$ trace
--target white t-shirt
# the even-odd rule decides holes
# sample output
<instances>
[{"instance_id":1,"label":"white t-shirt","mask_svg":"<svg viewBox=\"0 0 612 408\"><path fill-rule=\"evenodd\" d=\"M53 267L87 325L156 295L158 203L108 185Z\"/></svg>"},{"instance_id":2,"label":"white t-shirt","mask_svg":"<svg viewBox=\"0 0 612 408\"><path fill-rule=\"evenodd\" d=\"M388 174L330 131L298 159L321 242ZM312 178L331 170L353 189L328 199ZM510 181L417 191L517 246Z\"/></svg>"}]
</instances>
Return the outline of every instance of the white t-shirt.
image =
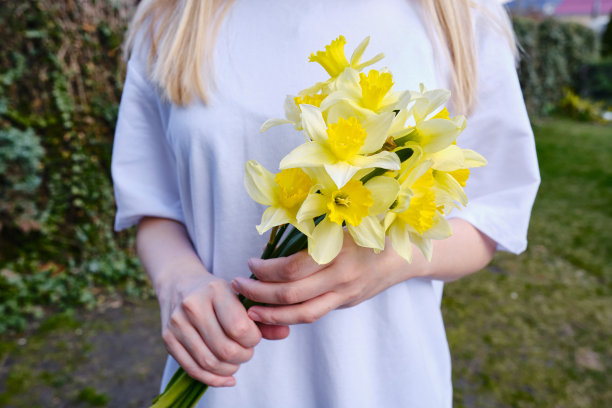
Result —
<instances>
[{"instance_id":1,"label":"white t-shirt","mask_svg":"<svg viewBox=\"0 0 612 408\"><path fill-rule=\"evenodd\" d=\"M428 88L449 87L444 60L436 56L416 0L237 0L219 32L215 56L216 88L207 107L198 102L183 108L162 101L146 76L144 52L134 54L129 63L116 132L112 166L117 204L116 229L131 227L143 216L167 217L184 223L199 257L210 272L229 280L236 276L249 276L247 258L259 256L268 236L259 236L255 230L264 208L250 199L243 186L244 163L253 158L275 173L281 158L304 140L290 125L276 127L261 135L258 129L266 119L283 116L283 98L328 77L319 65L306 62L309 55L342 34L348 39L347 54L368 34L372 38L364 59L383 51L387 56L374 67L387 66L393 73L396 88L416 90L422 81ZM293 326L289 338L281 341L261 341L252 360L240 366L235 387L208 390L198 407L422 407L431 408L452 406L450 357L440 310L440 285L427 279L413 279L394 286L355 307L331 312L313 324ZM496 241L500 249L518 253L525 249L529 214L539 182L533 136L523 102L511 52L505 38L482 12L475 13L479 70L478 104L457 144L477 151L490 161L486 167L473 170L466 189L470 201L466 209L453 215L467 220ZM163 388L177 367L177 363L169 356L162 383Z\"/></svg>"}]
</instances>

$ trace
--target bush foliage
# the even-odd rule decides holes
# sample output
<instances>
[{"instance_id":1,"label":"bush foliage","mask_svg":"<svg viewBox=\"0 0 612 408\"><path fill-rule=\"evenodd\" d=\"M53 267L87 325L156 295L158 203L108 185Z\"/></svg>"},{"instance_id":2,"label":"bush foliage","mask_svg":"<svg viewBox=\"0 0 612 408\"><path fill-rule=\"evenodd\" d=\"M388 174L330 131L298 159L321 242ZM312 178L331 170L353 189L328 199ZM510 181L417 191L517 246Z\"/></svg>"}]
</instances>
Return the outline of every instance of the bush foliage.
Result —
<instances>
[{"instance_id":1,"label":"bush foliage","mask_svg":"<svg viewBox=\"0 0 612 408\"><path fill-rule=\"evenodd\" d=\"M579 77L585 66L596 58L598 54L597 38L594 31L577 23L562 22L552 19L547 19L540 22L532 19L524 18L514 18L513 23L518 42L522 50L519 68L519 76L527 107L530 113L536 115L549 115L564 96L563 91L565 87L576 88L580 86Z\"/></svg>"},{"instance_id":2,"label":"bush foliage","mask_svg":"<svg viewBox=\"0 0 612 408\"><path fill-rule=\"evenodd\" d=\"M112 140L123 79L123 70L120 47L127 20L126 6L109 0L56 2L49 0L5 0L0 8L0 114L0 288L3 297L0 303L0 332L24 327L29 318L43 315L50 305L61 308L79 304L95 305L98 291L126 288L131 295L149 291L130 247L128 235L113 233L112 224L115 209L109 170Z\"/></svg>"}]
</instances>

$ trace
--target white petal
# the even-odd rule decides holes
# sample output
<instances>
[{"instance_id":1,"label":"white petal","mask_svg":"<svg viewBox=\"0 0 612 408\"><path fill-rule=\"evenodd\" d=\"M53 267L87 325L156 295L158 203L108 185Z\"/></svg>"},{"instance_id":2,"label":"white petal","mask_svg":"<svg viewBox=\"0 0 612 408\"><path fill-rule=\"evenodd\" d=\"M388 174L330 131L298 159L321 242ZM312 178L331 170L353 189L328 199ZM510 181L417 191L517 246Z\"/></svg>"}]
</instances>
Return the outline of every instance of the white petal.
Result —
<instances>
[{"instance_id":1,"label":"white petal","mask_svg":"<svg viewBox=\"0 0 612 408\"><path fill-rule=\"evenodd\" d=\"M461 127L451 120L436 118L417 124L418 137L425 152L430 153L434 153L443 149L451 145L457 138L462 131Z\"/></svg>"},{"instance_id":2,"label":"white petal","mask_svg":"<svg viewBox=\"0 0 612 408\"><path fill-rule=\"evenodd\" d=\"M464 155L465 165L467 168L480 167L487 165L487 160L482 156L476 152L472 150L468 149L462 149L463 155Z\"/></svg>"},{"instance_id":3,"label":"white petal","mask_svg":"<svg viewBox=\"0 0 612 408\"><path fill-rule=\"evenodd\" d=\"M405 223L399 219L398 221L393 223L389 228L389 236L393 249L403 258L409 263L413 262L412 261L412 244L410 239L410 235L409 231L405 227Z\"/></svg>"},{"instance_id":4,"label":"white petal","mask_svg":"<svg viewBox=\"0 0 612 408\"><path fill-rule=\"evenodd\" d=\"M425 232L423 235L424 238L440 240L445 239L451 236L453 232L452 228L446 219L440 215L436 215L436 220L432 228Z\"/></svg>"},{"instance_id":5,"label":"white petal","mask_svg":"<svg viewBox=\"0 0 612 408\"><path fill-rule=\"evenodd\" d=\"M433 254L433 244L431 239L424 238L417 234L411 234L412 243L419 248L427 260L430 262Z\"/></svg>"},{"instance_id":6,"label":"white petal","mask_svg":"<svg viewBox=\"0 0 612 408\"><path fill-rule=\"evenodd\" d=\"M397 198L400 187L398 182L394 178L383 176L373 177L373 178L366 182L364 186L371 192L374 199L374 203L370 209L369 215L377 215L386 212Z\"/></svg>"},{"instance_id":7,"label":"white petal","mask_svg":"<svg viewBox=\"0 0 612 408\"><path fill-rule=\"evenodd\" d=\"M283 158L279 164L280 169L284 169L300 167L305 167L322 166L327 163L333 163L337 160L334 154L320 143L315 141L311 141L298 146Z\"/></svg>"},{"instance_id":8,"label":"white petal","mask_svg":"<svg viewBox=\"0 0 612 408\"><path fill-rule=\"evenodd\" d=\"M384 228L378 219L373 216L365 216L357 227L347 223L347 228L357 245L364 247L382 250L384 249L385 237Z\"/></svg>"},{"instance_id":9,"label":"white petal","mask_svg":"<svg viewBox=\"0 0 612 408\"><path fill-rule=\"evenodd\" d=\"M245 165L245 169L244 184L248 194L255 201L264 205L272 205L276 203L277 192L278 188L276 184L274 175L254 160L249 160Z\"/></svg>"},{"instance_id":10,"label":"white petal","mask_svg":"<svg viewBox=\"0 0 612 408\"><path fill-rule=\"evenodd\" d=\"M461 204L466 205L468 201L467 197L463 189L457 180L451 175L445 172L434 171L434 176L437 186L443 191L450 195L453 199L460 202Z\"/></svg>"},{"instance_id":11,"label":"white petal","mask_svg":"<svg viewBox=\"0 0 612 408\"><path fill-rule=\"evenodd\" d=\"M288 213L286 209L279 207L270 207L266 209L262 215L261 223L255 227L261 236L262 234L271 228L277 226L291 222L291 218Z\"/></svg>"},{"instance_id":12,"label":"white petal","mask_svg":"<svg viewBox=\"0 0 612 408\"><path fill-rule=\"evenodd\" d=\"M310 238L315 227L314 221L311 218L300 223L298 222L292 225L305 235Z\"/></svg>"},{"instance_id":13,"label":"white petal","mask_svg":"<svg viewBox=\"0 0 612 408\"><path fill-rule=\"evenodd\" d=\"M432 160L425 160L418 164L408 173L404 179L400 178L402 187L407 186L405 187L410 187L430 168L432 164Z\"/></svg>"},{"instance_id":14,"label":"white petal","mask_svg":"<svg viewBox=\"0 0 612 408\"><path fill-rule=\"evenodd\" d=\"M315 261L319 264L326 264L332 261L338 254L342 248L344 234L342 226L330 221L325 217L315 228L311 236L308 240L308 252Z\"/></svg>"},{"instance_id":15,"label":"white petal","mask_svg":"<svg viewBox=\"0 0 612 408\"><path fill-rule=\"evenodd\" d=\"M360 151L361 154L368 154L380 150L387 139L392 122L395 117L395 112L387 112L371 117L364 125L367 135L365 142Z\"/></svg>"},{"instance_id":16,"label":"white petal","mask_svg":"<svg viewBox=\"0 0 612 408\"><path fill-rule=\"evenodd\" d=\"M325 169L333 181L336 185L338 189L342 188L353 176L360 168L353 166L346 162L338 162L334 164L325 164Z\"/></svg>"},{"instance_id":17,"label":"white petal","mask_svg":"<svg viewBox=\"0 0 612 408\"><path fill-rule=\"evenodd\" d=\"M262 133L268 130L272 127L284 124L294 123L291 121L286 119L278 118L273 118L275 119L270 119L263 123L260 129L261 134Z\"/></svg>"},{"instance_id":18,"label":"white petal","mask_svg":"<svg viewBox=\"0 0 612 408\"><path fill-rule=\"evenodd\" d=\"M322 142L327 140L327 127L320 109L312 105L306 104L301 104L300 106L302 113L302 127L307 134L314 141L318 141Z\"/></svg>"},{"instance_id":19,"label":"white petal","mask_svg":"<svg viewBox=\"0 0 612 408\"><path fill-rule=\"evenodd\" d=\"M350 160L351 164L357 168L377 168L377 167L390 170L398 170L402 167L400 161L398 157L395 153L387 151L383 151L376 154L370 156L366 156L356 155Z\"/></svg>"},{"instance_id":20,"label":"white petal","mask_svg":"<svg viewBox=\"0 0 612 408\"><path fill-rule=\"evenodd\" d=\"M298 222L302 222L308 219L312 219L320 215L324 214L327 210L327 198L320 194L314 193L316 194L309 194L301 206L298 212L296 217Z\"/></svg>"},{"instance_id":21,"label":"white petal","mask_svg":"<svg viewBox=\"0 0 612 408\"><path fill-rule=\"evenodd\" d=\"M384 58L384 53L380 53L373 57L373 58L353 67L355 70L360 71L364 68L370 65L372 65Z\"/></svg>"},{"instance_id":22,"label":"white petal","mask_svg":"<svg viewBox=\"0 0 612 408\"><path fill-rule=\"evenodd\" d=\"M353 66L357 65L360 61L363 54L368 45L370 40L370 36L368 36L362 40L360 44L356 47L350 59L350 65Z\"/></svg>"},{"instance_id":23,"label":"white petal","mask_svg":"<svg viewBox=\"0 0 612 408\"><path fill-rule=\"evenodd\" d=\"M433 166L432 166L435 170L446 171L453 171L459 169L464 168L464 154L461 148L455 145L451 145L435 153L431 154L430 158L433 160Z\"/></svg>"}]
</instances>

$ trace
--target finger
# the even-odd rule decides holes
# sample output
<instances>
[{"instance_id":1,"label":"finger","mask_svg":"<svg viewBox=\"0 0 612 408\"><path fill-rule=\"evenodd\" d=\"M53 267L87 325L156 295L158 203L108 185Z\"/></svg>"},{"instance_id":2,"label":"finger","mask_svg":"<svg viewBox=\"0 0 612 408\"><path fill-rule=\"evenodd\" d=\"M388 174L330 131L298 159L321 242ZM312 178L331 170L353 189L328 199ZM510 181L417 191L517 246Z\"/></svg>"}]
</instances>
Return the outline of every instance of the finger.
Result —
<instances>
[{"instance_id":1,"label":"finger","mask_svg":"<svg viewBox=\"0 0 612 408\"><path fill-rule=\"evenodd\" d=\"M268 282L285 282L299 280L316 272L324 267L318 265L306 251L301 251L290 256L265 260L257 258L252 258L248 260L248 265L252 273L260 280Z\"/></svg>"},{"instance_id":2,"label":"finger","mask_svg":"<svg viewBox=\"0 0 612 408\"><path fill-rule=\"evenodd\" d=\"M339 295L333 292L327 292L327 293L303 303L295 305L270 307L260 306L254 306L249 309L248 315L255 321L271 325L285 325L305 323L311 323L319 319L330 311L335 309L341 304Z\"/></svg>"},{"instance_id":3,"label":"finger","mask_svg":"<svg viewBox=\"0 0 612 408\"><path fill-rule=\"evenodd\" d=\"M298 281L285 283L272 283L237 277L232 282L232 288L246 297L254 301L262 303L280 305L290 305L310 300L334 289L335 285L333 274L326 273L325 270Z\"/></svg>"},{"instance_id":4,"label":"finger","mask_svg":"<svg viewBox=\"0 0 612 408\"><path fill-rule=\"evenodd\" d=\"M269 325L260 323L256 323L261 332L263 337L269 340L281 340L286 338L290 335L290 330L289 326L275 325Z\"/></svg>"},{"instance_id":5,"label":"finger","mask_svg":"<svg viewBox=\"0 0 612 408\"><path fill-rule=\"evenodd\" d=\"M231 376L238 370L239 366L235 364L220 361L209 349L200 335L195 328L189 325L186 325L179 330L173 330L174 335L196 363L203 369L214 374L221 376Z\"/></svg>"},{"instance_id":6,"label":"finger","mask_svg":"<svg viewBox=\"0 0 612 408\"><path fill-rule=\"evenodd\" d=\"M220 376L202 369L190 355L181 343L173 335L171 340L168 335L165 339L169 352L176 360L189 376L207 385L215 387L225 387L234 386L236 382L235 378L231 376Z\"/></svg>"},{"instance_id":7,"label":"finger","mask_svg":"<svg viewBox=\"0 0 612 408\"><path fill-rule=\"evenodd\" d=\"M247 361L252 357L253 349L249 349L245 348L227 336L221 327L213 307L210 303L200 303L196 304L187 303L182 306L190 322L195 327L206 344L216 357L221 361L236 364L240 364ZM208 318L201 318L204 316L208 316Z\"/></svg>"},{"instance_id":8,"label":"finger","mask_svg":"<svg viewBox=\"0 0 612 408\"><path fill-rule=\"evenodd\" d=\"M223 330L228 337L234 340L245 348L251 348L257 345L261 340L262 336L260 330L256 325L248 316L244 307L239 302L234 294L219 299L215 299L213 306L220 324Z\"/></svg>"}]
</instances>

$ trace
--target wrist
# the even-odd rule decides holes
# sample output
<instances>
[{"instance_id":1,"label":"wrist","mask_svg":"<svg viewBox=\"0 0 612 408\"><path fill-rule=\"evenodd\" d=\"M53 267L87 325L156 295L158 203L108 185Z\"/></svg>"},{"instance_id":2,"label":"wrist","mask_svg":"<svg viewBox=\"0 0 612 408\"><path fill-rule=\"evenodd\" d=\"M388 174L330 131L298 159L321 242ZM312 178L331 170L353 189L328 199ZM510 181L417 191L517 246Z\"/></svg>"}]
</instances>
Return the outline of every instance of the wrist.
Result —
<instances>
[{"instance_id":1,"label":"wrist","mask_svg":"<svg viewBox=\"0 0 612 408\"><path fill-rule=\"evenodd\" d=\"M426 259L417 247L413 245L412 250L412 261L409 262L399 255L393 248L391 242L387 239L385 250L380 253L382 266L391 276L392 284L396 284L414 278L431 278L433 273L432 270L432 264L426 260Z\"/></svg>"}]
</instances>

